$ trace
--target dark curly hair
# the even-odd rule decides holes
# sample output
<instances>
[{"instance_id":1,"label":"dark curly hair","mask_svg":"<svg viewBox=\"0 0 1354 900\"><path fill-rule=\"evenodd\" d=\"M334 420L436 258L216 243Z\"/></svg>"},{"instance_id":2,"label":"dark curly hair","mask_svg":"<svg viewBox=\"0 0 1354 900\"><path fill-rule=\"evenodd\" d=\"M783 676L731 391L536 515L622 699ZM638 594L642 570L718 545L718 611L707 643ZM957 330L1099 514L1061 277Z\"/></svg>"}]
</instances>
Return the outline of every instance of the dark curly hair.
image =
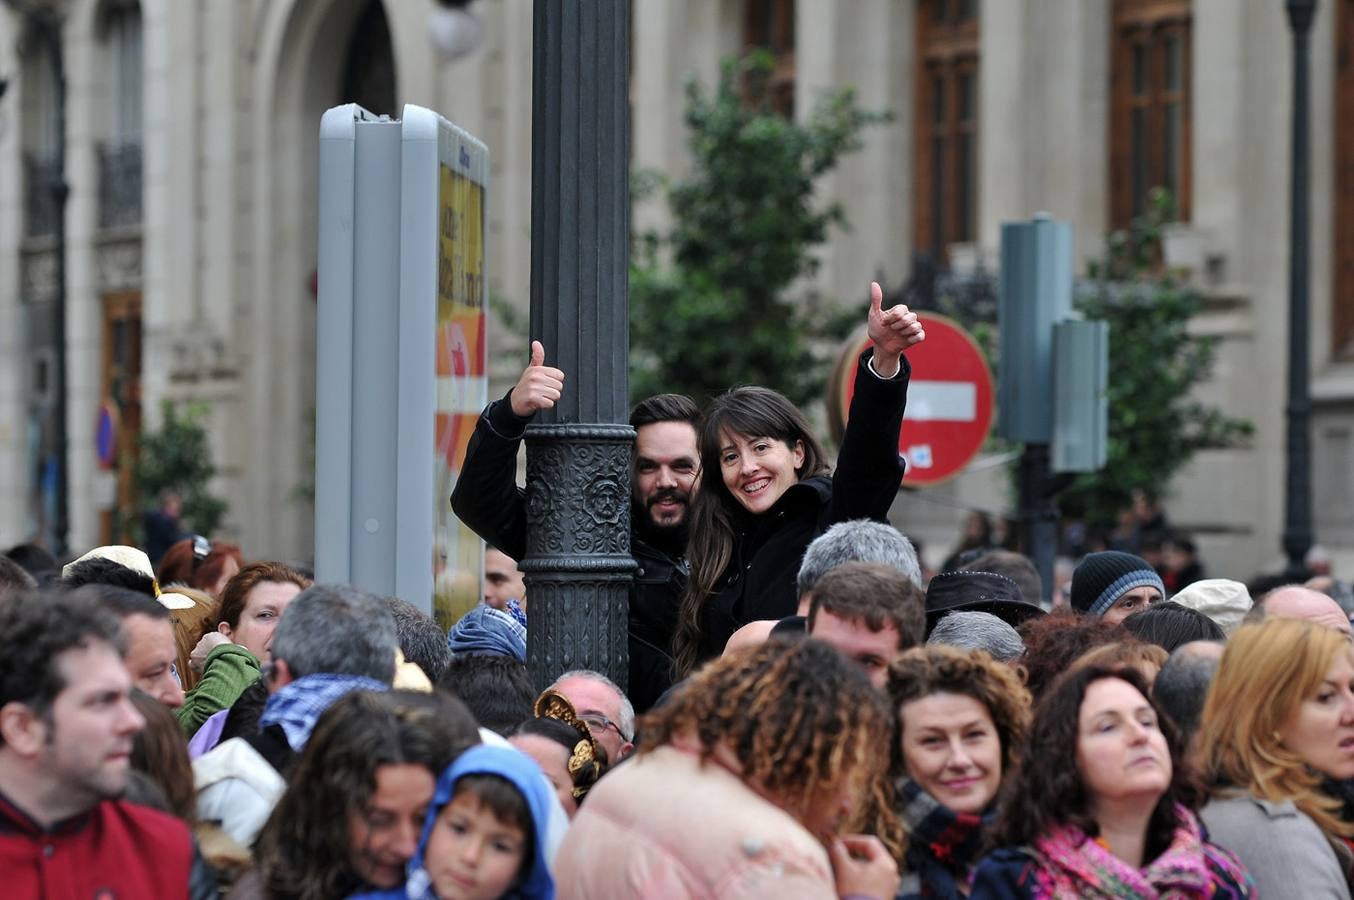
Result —
<instances>
[{"instance_id":1,"label":"dark curly hair","mask_svg":"<svg viewBox=\"0 0 1354 900\"><path fill-rule=\"evenodd\" d=\"M355 691L339 699L322 715L299 760L290 783L261 832L255 848L255 859L268 895L276 899L321 900L353 894L364 884L352 865L353 852L349 837L352 817L365 815L375 786L376 772L382 765L421 764L436 778L464 750L480 741L474 720L462 702L444 692L426 693L406 691L375 692Z\"/></svg>"},{"instance_id":2,"label":"dark curly hair","mask_svg":"<svg viewBox=\"0 0 1354 900\"><path fill-rule=\"evenodd\" d=\"M943 691L971 697L987 709L996 729L1002 752L1002 776L1008 778L1015 765L1029 722L1030 696L1015 671L1006 665L995 661L985 651L960 649L942 645L929 645L908 650L890 666L887 692L896 716L896 728L890 747L890 777L880 780L870 799L866 829L879 837L896 859L903 859L906 843L905 829L897 814L897 792L899 780L907 775L902 752L903 723L901 710L905 704Z\"/></svg>"},{"instance_id":3,"label":"dark curly hair","mask_svg":"<svg viewBox=\"0 0 1354 900\"><path fill-rule=\"evenodd\" d=\"M1102 645L1132 639L1131 635L1119 625L1106 623L1098 616L1084 616L1073 613L1055 613L1027 620L1018 630L1027 648L1020 662L1020 669L1032 697L1037 701L1053 681L1070 667L1071 663L1089 650Z\"/></svg>"},{"instance_id":4,"label":"dark curly hair","mask_svg":"<svg viewBox=\"0 0 1354 900\"><path fill-rule=\"evenodd\" d=\"M998 804L999 818L990 836L990 847L1027 845L1057 828L1071 825L1092 839L1099 835L1099 828L1091 816L1089 796L1078 766L1069 763L1078 744L1080 709L1091 684L1106 679L1118 679L1134 687L1152 708L1171 753L1172 780L1153 809L1148 825L1144 859L1154 859L1167 849L1178 826L1177 804L1196 811L1204 797L1198 777L1188 763L1177 730L1152 699L1146 679L1134 668L1113 669L1088 666L1073 669L1054 682L1037 705L1016 772L1006 780Z\"/></svg>"},{"instance_id":5,"label":"dark curly hair","mask_svg":"<svg viewBox=\"0 0 1354 900\"><path fill-rule=\"evenodd\" d=\"M0 598L0 708L12 702L21 703L40 715L47 716L56 698L67 685L59 658L66 651L87 647L96 642L103 642L123 653L124 647L117 619L100 605L97 595L87 590L73 591L58 587L42 592L17 591Z\"/></svg>"},{"instance_id":6,"label":"dark curly hair","mask_svg":"<svg viewBox=\"0 0 1354 900\"><path fill-rule=\"evenodd\" d=\"M667 704L644 715L639 723L646 740L641 755L681 737L695 737L706 761L718 746L727 746L742 767L742 779L799 818L808 811L814 798L851 786L858 786L862 797L869 786L884 781L893 716L882 693L873 688L863 671L831 647L817 641L774 638L765 643L721 657L700 669Z\"/></svg>"}]
</instances>

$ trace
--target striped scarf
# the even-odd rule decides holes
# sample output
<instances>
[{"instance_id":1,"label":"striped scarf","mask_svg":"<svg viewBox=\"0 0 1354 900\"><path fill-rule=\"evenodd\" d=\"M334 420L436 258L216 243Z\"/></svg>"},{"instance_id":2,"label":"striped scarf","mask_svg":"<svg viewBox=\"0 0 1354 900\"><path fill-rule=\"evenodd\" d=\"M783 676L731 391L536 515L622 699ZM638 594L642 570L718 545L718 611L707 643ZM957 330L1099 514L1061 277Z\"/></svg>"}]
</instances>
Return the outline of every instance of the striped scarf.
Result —
<instances>
[{"instance_id":1,"label":"striped scarf","mask_svg":"<svg viewBox=\"0 0 1354 900\"><path fill-rule=\"evenodd\" d=\"M292 750L298 753L303 749L320 716L338 699L351 691L362 690L381 692L389 690L390 685L365 676L325 673L304 676L291 682L269 697L259 721L260 729L273 725L281 727Z\"/></svg>"},{"instance_id":2,"label":"striped scarf","mask_svg":"<svg viewBox=\"0 0 1354 900\"><path fill-rule=\"evenodd\" d=\"M975 814L957 813L937 801L912 779L901 779L897 787L898 812L906 830L908 842L897 900L922 900L926 898L959 898L965 896L959 891L958 884L966 881L981 848L983 827L991 822L992 816L981 817Z\"/></svg>"}]
</instances>

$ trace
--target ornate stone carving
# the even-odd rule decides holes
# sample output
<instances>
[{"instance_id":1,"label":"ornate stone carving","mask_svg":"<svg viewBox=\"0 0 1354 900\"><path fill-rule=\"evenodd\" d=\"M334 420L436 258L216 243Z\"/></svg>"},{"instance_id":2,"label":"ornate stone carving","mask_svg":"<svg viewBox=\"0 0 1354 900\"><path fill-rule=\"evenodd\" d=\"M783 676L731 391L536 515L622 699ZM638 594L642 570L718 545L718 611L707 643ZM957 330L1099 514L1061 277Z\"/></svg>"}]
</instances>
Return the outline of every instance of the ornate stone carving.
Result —
<instances>
[{"instance_id":1,"label":"ornate stone carving","mask_svg":"<svg viewBox=\"0 0 1354 900\"><path fill-rule=\"evenodd\" d=\"M54 300L56 293L56 274L57 254L54 248L22 252L21 295L24 301L30 303L38 303Z\"/></svg>"},{"instance_id":2,"label":"ornate stone carving","mask_svg":"<svg viewBox=\"0 0 1354 900\"><path fill-rule=\"evenodd\" d=\"M100 242L96 250L96 265L99 291L104 293L114 291L139 289L143 282L143 253L142 242L139 236L134 238Z\"/></svg>"}]
</instances>

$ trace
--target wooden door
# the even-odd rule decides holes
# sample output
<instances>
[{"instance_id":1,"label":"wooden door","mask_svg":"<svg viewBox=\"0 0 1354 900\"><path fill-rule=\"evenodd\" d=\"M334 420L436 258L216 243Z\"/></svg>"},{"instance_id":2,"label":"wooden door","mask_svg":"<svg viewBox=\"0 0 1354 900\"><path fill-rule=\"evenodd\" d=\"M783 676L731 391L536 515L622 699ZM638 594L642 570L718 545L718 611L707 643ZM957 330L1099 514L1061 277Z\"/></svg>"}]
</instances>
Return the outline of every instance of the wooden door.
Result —
<instances>
[{"instance_id":1,"label":"wooden door","mask_svg":"<svg viewBox=\"0 0 1354 900\"><path fill-rule=\"evenodd\" d=\"M105 294L103 304L101 396L115 409L117 426L113 471L116 479L116 500L114 508L100 512L101 539L103 543L119 543L131 540L126 527L139 511L139 499L135 488L134 473L142 421L141 388L142 334L142 296L140 291Z\"/></svg>"}]
</instances>

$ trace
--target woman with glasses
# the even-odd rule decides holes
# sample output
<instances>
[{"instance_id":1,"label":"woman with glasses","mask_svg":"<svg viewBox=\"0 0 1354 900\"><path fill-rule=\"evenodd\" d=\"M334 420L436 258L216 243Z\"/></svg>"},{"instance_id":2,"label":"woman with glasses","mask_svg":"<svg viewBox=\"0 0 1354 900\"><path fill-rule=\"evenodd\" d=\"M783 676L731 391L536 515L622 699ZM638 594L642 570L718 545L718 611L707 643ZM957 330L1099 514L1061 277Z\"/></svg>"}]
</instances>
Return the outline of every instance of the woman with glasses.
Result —
<instances>
[{"instance_id":1,"label":"woman with glasses","mask_svg":"<svg viewBox=\"0 0 1354 900\"><path fill-rule=\"evenodd\" d=\"M774 640L721 657L698 672L664 705L641 719L645 740L635 756L598 783L573 821L555 860L557 896L595 900L637 900L641 898L832 898L840 896L892 898L898 885L896 864L877 838L851 834L870 786L885 774L891 720L887 703L861 670L832 647L813 641Z\"/></svg>"},{"instance_id":2,"label":"woman with glasses","mask_svg":"<svg viewBox=\"0 0 1354 900\"><path fill-rule=\"evenodd\" d=\"M1344 789L1354 775L1354 651L1347 636L1328 626L1300 620L1275 618L1241 628L1229 639L1207 700L1196 740L1214 798L1200 813L1214 840L1236 853L1253 873L1261 896L1350 898L1350 875L1354 867L1354 820Z\"/></svg>"}]
</instances>

